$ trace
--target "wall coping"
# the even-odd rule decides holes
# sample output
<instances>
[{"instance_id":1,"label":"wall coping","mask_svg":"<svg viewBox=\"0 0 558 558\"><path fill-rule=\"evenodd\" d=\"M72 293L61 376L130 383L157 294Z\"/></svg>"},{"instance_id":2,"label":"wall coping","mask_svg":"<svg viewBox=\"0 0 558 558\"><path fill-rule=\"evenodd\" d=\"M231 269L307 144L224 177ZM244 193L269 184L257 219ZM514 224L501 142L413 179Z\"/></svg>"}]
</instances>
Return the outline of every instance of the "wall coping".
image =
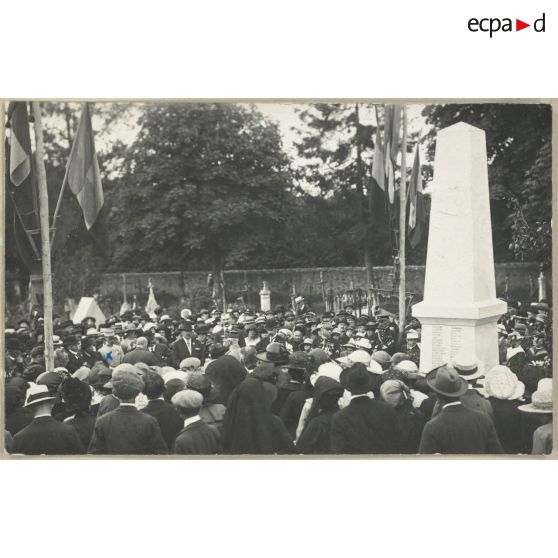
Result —
<instances>
[{"instance_id":1,"label":"wall coping","mask_svg":"<svg viewBox=\"0 0 558 558\"><path fill-rule=\"evenodd\" d=\"M240 270L236 269L227 270L223 270L223 274L276 273L303 273L325 271L354 271L359 272L367 270L364 266L352 267L340 267L331 266L327 267L289 268L275 268L253 269ZM138 276L170 276L174 275L179 276L185 274L202 274L206 275L213 272L205 270L191 270L175 271L139 272L107 272L99 274L105 277ZM539 262L503 262L501 263L496 263L494 267L507 268L528 268L539 267ZM425 268L425 265L407 265L406 270L420 270ZM394 266L373 266L373 270L391 270Z\"/></svg>"}]
</instances>

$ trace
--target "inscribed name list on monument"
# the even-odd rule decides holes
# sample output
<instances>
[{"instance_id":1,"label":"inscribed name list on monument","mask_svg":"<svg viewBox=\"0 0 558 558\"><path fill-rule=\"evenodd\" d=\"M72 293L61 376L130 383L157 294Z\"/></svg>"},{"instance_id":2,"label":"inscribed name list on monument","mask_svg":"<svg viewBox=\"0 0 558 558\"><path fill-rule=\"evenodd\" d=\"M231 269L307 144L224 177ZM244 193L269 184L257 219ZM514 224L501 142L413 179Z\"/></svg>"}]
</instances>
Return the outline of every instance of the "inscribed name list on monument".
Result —
<instances>
[{"instance_id":1,"label":"inscribed name list on monument","mask_svg":"<svg viewBox=\"0 0 558 558\"><path fill-rule=\"evenodd\" d=\"M422 332L420 370L426 372L448 361L461 350L471 351L488 368L499 363L496 321L506 310L506 303L496 297L485 132L477 127L461 122L441 130L437 135L426 267L423 301L413 306L412 314L420 320Z\"/></svg>"},{"instance_id":2,"label":"inscribed name list on monument","mask_svg":"<svg viewBox=\"0 0 558 558\"><path fill-rule=\"evenodd\" d=\"M444 337L444 329L440 326L432 326L432 360L433 368L442 365L446 361L445 357L445 353L444 346L445 348Z\"/></svg>"}]
</instances>

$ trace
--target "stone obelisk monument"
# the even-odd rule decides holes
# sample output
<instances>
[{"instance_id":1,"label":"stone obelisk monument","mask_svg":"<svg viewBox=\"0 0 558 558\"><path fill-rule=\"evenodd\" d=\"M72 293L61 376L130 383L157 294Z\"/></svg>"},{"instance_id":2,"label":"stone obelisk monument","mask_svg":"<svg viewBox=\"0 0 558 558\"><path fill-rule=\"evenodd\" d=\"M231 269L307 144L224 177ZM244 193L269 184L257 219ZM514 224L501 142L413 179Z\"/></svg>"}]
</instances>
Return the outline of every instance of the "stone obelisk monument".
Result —
<instances>
[{"instance_id":1,"label":"stone obelisk monument","mask_svg":"<svg viewBox=\"0 0 558 558\"><path fill-rule=\"evenodd\" d=\"M461 121L440 131L437 136L425 280L423 301L413 306L412 313L422 323L420 371L426 372L450 360L461 349L472 350L487 370L499 363L496 321L507 309L507 304L496 297L485 132Z\"/></svg>"}]
</instances>

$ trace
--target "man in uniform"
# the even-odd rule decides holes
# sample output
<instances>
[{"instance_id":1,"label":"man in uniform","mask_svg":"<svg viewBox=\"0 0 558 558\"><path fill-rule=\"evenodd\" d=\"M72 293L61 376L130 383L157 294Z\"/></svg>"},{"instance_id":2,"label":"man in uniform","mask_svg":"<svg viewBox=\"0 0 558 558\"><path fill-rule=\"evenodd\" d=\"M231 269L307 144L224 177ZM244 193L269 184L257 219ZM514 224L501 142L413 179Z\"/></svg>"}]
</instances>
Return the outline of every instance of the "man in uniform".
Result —
<instances>
[{"instance_id":1,"label":"man in uniform","mask_svg":"<svg viewBox=\"0 0 558 558\"><path fill-rule=\"evenodd\" d=\"M398 334L398 329L394 322L392 321L391 316L387 311L381 310L378 316L379 323L376 331L374 347L375 350L382 350L388 352L391 356L396 350Z\"/></svg>"}]
</instances>

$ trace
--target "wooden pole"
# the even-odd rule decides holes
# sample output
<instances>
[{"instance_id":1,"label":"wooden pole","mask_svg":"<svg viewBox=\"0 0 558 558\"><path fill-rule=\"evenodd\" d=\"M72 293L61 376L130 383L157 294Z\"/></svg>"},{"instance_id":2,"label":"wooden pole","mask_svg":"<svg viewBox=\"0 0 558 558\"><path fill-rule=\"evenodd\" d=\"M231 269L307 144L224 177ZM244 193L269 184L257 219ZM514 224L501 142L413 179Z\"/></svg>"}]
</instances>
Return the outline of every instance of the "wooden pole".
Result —
<instances>
[{"instance_id":1,"label":"wooden pole","mask_svg":"<svg viewBox=\"0 0 558 558\"><path fill-rule=\"evenodd\" d=\"M404 337L404 333L406 313L406 283L405 264L406 216L407 193L406 172L407 128L407 120L406 107L404 104L402 108L403 126L402 153L400 190L400 198L399 247L399 338L400 344Z\"/></svg>"},{"instance_id":2,"label":"wooden pole","mask_svg":"<svg viewBox=\"0 0 558 558\"><path fill-rule=\"evenodd\" d=\"M51 261L49 206L46 172L44 164L44 152L41 108L39 102L32 102L34 120L35 142L35 150L39 204L40 225L42 246L42 264L44 299L43 309L44 321L45 366L47 371L54 369L53 322L53 303Z\"/></svg>"}]
</instances>

